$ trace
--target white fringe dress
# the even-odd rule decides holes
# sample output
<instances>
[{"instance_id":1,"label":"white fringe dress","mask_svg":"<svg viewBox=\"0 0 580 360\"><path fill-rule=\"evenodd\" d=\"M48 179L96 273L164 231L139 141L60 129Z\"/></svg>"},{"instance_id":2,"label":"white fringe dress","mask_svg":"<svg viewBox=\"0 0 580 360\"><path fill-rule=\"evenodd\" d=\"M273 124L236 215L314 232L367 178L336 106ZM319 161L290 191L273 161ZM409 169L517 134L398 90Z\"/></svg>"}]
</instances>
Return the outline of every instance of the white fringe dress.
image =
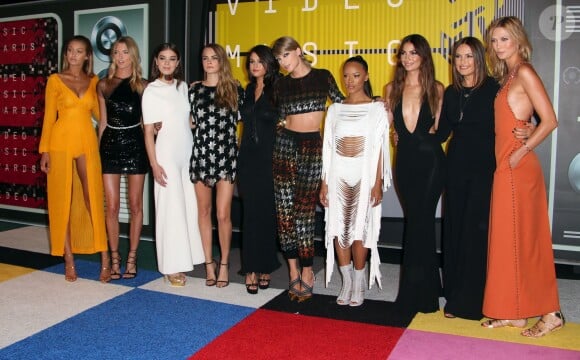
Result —
<instances>
[{"instance_id":1,"label":"white fringe dress","mask_svg":"<svg viewBox=\"0 0 580 360\"><path fill-rule=\"evenodd\" d=\"M382 159L381 169L383 182L382 191L386 191L391 184L391 172L389 138L389 121L382 101L362 104L347 104L335 103L330 106L325 120L323 146L323 167L322 178L328 186L328 206L325 213L325 244L327 249L326 268L326 286L330 280L334 267L334 239L337 238L340 246L346 248L352 245L354 240L362 240L364 246L371 251L369 289L376 281L381 288L380 260L377 247L381 223L382 205L372 207L371 191L376 179L378 160Z\"/></svg>"}]
</instances>

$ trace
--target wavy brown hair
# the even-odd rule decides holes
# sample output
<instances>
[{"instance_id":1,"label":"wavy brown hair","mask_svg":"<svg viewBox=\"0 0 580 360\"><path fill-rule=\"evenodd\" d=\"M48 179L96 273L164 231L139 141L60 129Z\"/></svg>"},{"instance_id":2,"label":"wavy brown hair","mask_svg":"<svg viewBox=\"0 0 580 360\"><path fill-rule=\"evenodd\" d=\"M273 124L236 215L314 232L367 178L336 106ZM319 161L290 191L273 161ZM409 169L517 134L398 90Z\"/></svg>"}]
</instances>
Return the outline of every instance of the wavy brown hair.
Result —
<instances>
[{"instance_id":1,"label":"wavy brown hair","mask_svg":"<svg viewBox=\"0 0 580 360\"><path fill-rule=\"evenodd\" d=\"M509 72L507 65L504 60L498 58L493 48L491 38L494 30L498 28L503 28L510 34L518 45L518 52L523 61L530 61L532 52L532 47L522 23L518 17L511 16L495 19L489 26L486 33L487 55L492 75L502 84L503 84Z\"/></svg>"},{"instance_id":2,"label":"wavy brown hair","mask_svg":"<svg viewBox=\"0 0 580 360\"><path fill-rule=\"evenodd\" d=\"M128 36L123 36L118 39L114 44L111 50L111 63L109 67L108 72L107 79L109 80L113 78L117 69L117 66L113 60L113 55L116 49L119 44L125 44L127 47L129 55L131 59L132 65L132 71L131 76L129 82L132 90L142 94L144 88L144 84L142 80L143 75L142 74L141 60L138 47L134 39Z\"/></svg>"},{"instance_id":3,"label":"wavy brown hair","mask_svg":"<svg viewBox=\"0 0 580 360\"><path fill-rule=\"evenodd\" d=\"M238 89L239 83L233 76L230 64L227 58L226 50L219 44L212 43L207 45L202 50L202 54L205 49L210 48L214 51L218 58L219 67L215 101L216 105L228 108L234 111L238 111Z\"/></svg>"},{"instance_id":4,"label":"wavy brown hair","mask_svg":"<svg viewBox=\"0 0 580 360\"><path fill-rule=\"evenodd\" d=\"M412 34L403 38L396 56L397 60L394 77L392 83L392 87L388 101L391 109L398 105L401 100L406 78L407 72L403 66L401 60L400 50L406 43L410 43L414 46L417 53L421 60L419 80L422 90L422 96L426 97L433 117L435 117L439 107L440 97L437 85L438 83L435 78L435 71L432 56L431 48L427 40L422 36L418 34Z\"/></svg>"}]
</instances>

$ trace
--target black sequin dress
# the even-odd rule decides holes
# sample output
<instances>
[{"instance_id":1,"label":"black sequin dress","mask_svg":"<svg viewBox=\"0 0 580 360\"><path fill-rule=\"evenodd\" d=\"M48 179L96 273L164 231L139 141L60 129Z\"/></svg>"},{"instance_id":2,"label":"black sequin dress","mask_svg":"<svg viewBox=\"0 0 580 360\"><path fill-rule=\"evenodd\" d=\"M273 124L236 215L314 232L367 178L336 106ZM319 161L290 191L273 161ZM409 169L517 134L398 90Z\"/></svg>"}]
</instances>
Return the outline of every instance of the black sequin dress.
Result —
<instances>
[{"instance_id":1,"label":"black sequin dress","mask_svg":"<svg viewBox=\"0 0 580 360\"><path fill-rule=\"evenodd\" d=\"M141 121L142 112L141 107L141 95L137 92L132 90L128 79L113 78L108 80L102 79L97 86L97 91L102 95L106 102L107 114L107 125L102 134L99 147L103 174L143 174L147 173L149 166L147 158Z\"/></svg>"}]
</instances>

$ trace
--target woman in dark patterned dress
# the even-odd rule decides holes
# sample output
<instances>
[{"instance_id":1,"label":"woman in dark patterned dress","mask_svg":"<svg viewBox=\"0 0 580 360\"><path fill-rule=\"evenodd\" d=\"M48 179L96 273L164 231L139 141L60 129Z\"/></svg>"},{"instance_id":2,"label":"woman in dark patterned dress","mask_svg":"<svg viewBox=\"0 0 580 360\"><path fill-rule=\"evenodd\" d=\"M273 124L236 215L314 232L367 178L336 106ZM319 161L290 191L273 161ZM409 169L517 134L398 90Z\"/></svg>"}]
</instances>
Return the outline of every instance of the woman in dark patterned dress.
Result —
<instances>
[{"instance_id":1,"label":"woman in dark patterned dress","mask_svg":"<svg viewBox=\"0 0 580 360\"><path fill-rule=\"evenodd\" d=\"M345 98L340 91L333 76L327 69L314 69L304 57L303 51L296 39L286 36L275 40L273 47L273 53L281 66L288 74L277 81L274 87L275 100L284 121L284 127L278 131L274 147L273 164L275 198L278 223L278 232L281 248L288 262L289 272L289 299L302 302L312 298L315 279L313 271L315 214L322 174L322 143L320 128L325 114L327 98L336 103Z\"/></svg>"},{"instance_id":2,"label":"woman in dark patterned dress","mask_svg":"<svg viewBox=\"0 0 580 360\"><path fill-rule=\"evenodd\" d=\"M192 84L189 93L192 114L195 126L193 150L191 157L190 177L195 187L198 209L198 218L204 252L207 276L206 286L216 286L220 288L229 285L228 262L232 237L231 206L236 176L237 158L238 153L236 133L239 116L238 107L242 105L243 89L232 74L225 50L219 44L207 44L202 51L202 62L205 75L205 80ZM218 224L218 231L221 254L219 269L212 256L212 189L216 187L216 212Z\"/></svg>"},{"instance_id":3,"label":"woman in dark patterned dress","mask_svg":"<svg viewBox=\"0 0 580 360\"><path fill-rule=\"evenodd\" d=\"M141 117L141 96L146 85L146 81L142 79L139 51L135 41L129 37L122 37L112 46L112 61L106 78L100 80L97 86L100 114L99 133L100 149L106 204L106 224L111 254L111 280L117 280L121 278L130 279L137 275L137 253L143 221L143 194L145 175L148 170L148 161L145 148ZM130 245L125 272L121 275L121 257L119 251L119 231L120 181L122 173L127 175L130 216Z\"/></svg>"},{"instance_id":4,"label":"woman in dark patterned dress","mask_svg":"<svg viewBox=\"0 0 580 360\"><path fill-rule=\"evenodd\" d=\"M273 83L279 78L279 66L269 47L262 45L257 45L250 50L246 66L250 82L246 88L244 104L240 109L244 126L239 154L238 187L243 204L243 229L242 270L246 275L245 283L248 293L257 294L258 288L265 289L269 287L270 273L280 266L277 256L276 223L272 167L272 156L276 126L280 116L273 103L272 94Z\"/></svg>"}]
</instances>

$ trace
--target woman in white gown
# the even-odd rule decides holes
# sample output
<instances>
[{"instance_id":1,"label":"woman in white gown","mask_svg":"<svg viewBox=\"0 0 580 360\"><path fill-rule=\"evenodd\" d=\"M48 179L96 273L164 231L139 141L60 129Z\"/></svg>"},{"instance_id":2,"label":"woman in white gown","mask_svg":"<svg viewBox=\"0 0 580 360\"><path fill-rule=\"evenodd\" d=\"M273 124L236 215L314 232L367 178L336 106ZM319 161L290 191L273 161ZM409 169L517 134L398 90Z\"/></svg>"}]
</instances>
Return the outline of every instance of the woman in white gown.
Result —
<instances>
[{"instance_id":1,"label":"woman in white gown","mask_svg":"<svg viewBox=\"0 0 580 360\"><path fill-rule=\"evenodd\" d=\"M153 175L155 180L154 189L156 213L155 217L156 233L155 238L159 271L163 274L172 286L184 286L186 281L184 273L193 269L193 265L203 263L204 259L197 219L197 211L196 198L193 185L189 179L189 161L193 140L190 125L190 109L187 95L188 87L182 79L182 72L180 64L180 55L175 45L164 42L155 49L150 79L156 79L145 88L142 99L143 119L145 126L145 141ZM155 141L154 123L162 122L162 127Z\"/></svg>"},{"instance_id":2,"label":"woman in white gown","mask_svg":"<svg viewBox=\"0 0 580 360\"><path fill-rule=\"evenodd\" d=\"M343 285L336 302L340 305L360 306L364 300L365 276L365 266L369 248L371 252L369 283L371 287L376 280L381 287L379 266L380 262L377 246L380 228L382 194L390 186L391 172L388 137L389 131L389 124L386 111L382 102L374 102L368 74L368 65L360 55L347 59L343 67L343 79L349 95L340 103L334 103L328 109L324 130L322 183L320 197L321 204L326 207L325 218L326 223L325 240L327 249L326 270L326 284L330 280L334 265L334 249L336 251L339 268L343 278Z\"/></svg>"}]
</instances>

